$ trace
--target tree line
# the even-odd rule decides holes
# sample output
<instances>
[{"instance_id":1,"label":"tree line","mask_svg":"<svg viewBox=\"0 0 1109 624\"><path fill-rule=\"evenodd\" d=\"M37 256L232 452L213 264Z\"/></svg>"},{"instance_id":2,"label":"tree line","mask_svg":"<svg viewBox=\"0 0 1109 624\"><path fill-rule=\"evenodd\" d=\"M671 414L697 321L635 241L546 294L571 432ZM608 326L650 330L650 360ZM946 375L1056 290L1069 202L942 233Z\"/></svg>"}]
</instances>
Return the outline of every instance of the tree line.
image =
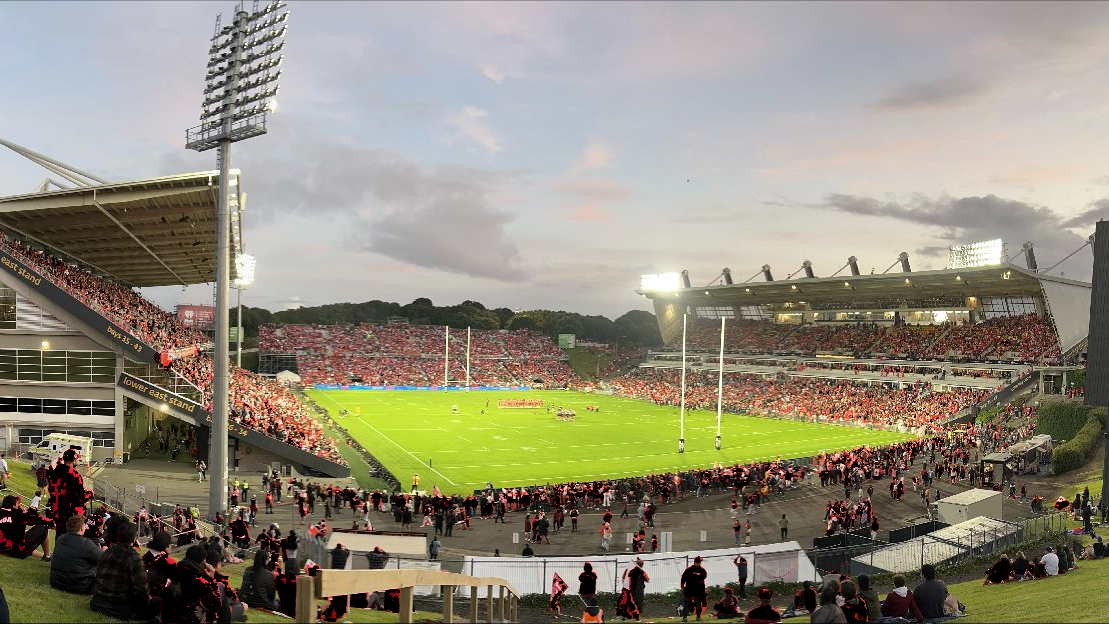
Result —
<instances>
[{"instance_id":1,"label":"tree line","mask_svg":"<svg viewBox=\"0 0 1109 624\"><path fill-rule=\"evenodd\" d=\"M479 302L467 300L457 305L437 306L429 299L420 297L405 305L377 300L360 303L340 303L272 312L262 308L244 306L242 323L245 337L256 336L261 324L316 324L320 325L382 323L392 319L404 319L415 325L445 325L455 329L534 329L554 339L560 334L574 334L579 339L629 347L656 347L662 344L655 315L645 311L632 310L614 320L598 315L583 315L573 312L545 310L514 311L508 308L487 308ZM231 323L235 325L237 309L231 308Z\"/></svg>"}]
</instances>

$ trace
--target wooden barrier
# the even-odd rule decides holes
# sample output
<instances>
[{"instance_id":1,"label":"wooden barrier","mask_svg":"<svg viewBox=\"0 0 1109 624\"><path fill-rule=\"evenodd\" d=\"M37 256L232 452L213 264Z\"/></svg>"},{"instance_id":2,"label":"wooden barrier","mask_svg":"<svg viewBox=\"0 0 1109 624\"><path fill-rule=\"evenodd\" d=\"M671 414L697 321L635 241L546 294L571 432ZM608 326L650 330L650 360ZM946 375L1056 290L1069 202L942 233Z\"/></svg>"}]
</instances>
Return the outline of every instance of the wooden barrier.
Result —
<instances>
[{"instance_id":1,"label":"wooden barrier","mask_svg":"<svg viewBox=\"0 0 1109 624\"><path fill-rule=\"evenodd\" d=\"M492 623L498 615L500 621L517 621L519 593L508 581L494 577L474 577L456 573L415 569L398 569L394 570L317 570L315 576L300 575L297 581L296 623L309 624L317 621L316 605L318 600L335 596L400 589L400 623L412 621L414 587L441 585L444 622L452 622L454 615L453 595L455 588L462 586L471 587L469 621L476 624L478 620L479 602L477 589L484 586L487 591L486 621ZM499 588L499 605L495 605L494 588Z\"/></svg>"}]
</instances>

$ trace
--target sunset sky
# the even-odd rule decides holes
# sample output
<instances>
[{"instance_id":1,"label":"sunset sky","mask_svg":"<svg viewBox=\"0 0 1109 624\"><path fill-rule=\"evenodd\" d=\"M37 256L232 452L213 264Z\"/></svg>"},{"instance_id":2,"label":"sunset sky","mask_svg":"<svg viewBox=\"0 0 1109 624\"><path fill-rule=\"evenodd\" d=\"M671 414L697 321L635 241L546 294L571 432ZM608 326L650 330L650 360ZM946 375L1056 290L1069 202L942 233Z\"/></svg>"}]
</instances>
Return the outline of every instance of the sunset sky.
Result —
<instances>
[{"instance_id":1,"label":"sunset sky","mask_svg":"<svg viewBox=\"0 0 1109 624\"><path fill-rule=\"evenodd\" d=\"M258 257L258 280L243 302L271 309L345 301L431 299L438 305L474 299L493 307L562 309L615 316L648 303L634 293L640 274L688 269L695 284L707 284L727 265L740 282L768 262L781 278L810 258L818 275L829 275L855 254L863 271L883 270L907 250L916 269L943 268L948 245L1003 237L1014 254L1025 240L1035 241L1041 266L1049 266L1079 246L1109 205L1109 38L1109 5L1097 3L488 3L293 3L278 112L269 119L270 133L233 148L249 199L245 235L247 250ZM217 11L230 19L234 3L32 3L0 3L0 136L115 181L216 168L215 154L185 151L184 130L198 123L208 43ZM30 192L47 173L7 150L0 152L0 195ZM162 305L211 302L210 285L148 292ZM1053 272L1088 280L1092 255L1085 250Z\"/></svg>"}]
</instances>

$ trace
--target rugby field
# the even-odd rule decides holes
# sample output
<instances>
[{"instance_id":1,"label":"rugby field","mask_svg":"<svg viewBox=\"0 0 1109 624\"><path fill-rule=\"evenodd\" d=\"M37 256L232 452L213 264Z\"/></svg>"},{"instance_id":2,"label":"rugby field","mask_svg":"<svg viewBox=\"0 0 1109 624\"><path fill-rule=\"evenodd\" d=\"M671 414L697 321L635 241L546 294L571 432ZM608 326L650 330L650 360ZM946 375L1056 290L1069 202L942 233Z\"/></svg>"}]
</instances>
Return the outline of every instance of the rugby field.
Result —
<instances>
[{"instance_id":1,"label":"rugby field","mask_svg":"<svg viewBox=\"0 0 1109 624\"><path fill-rule=\"evenodd\" d=\"M685 454L678 454L679 409L643 401L568 391L497 392L431 391L310 390L306 393L330 412L331 416L408 487L413 473L421 475L421 490L436 485L446 493L467 493L490 482L497 486L517 486L640 475L739 462L809 457L820 452L893 443L913 436L884 431L747 416L723 414L721 451L714 450L716 411L687 411L685 425ZM541 399L553 409L497 409L500 399ZM559 422L552 411L560 406L577 411L575 422ZM586 411L587 404L600 407L600 412Z\"/></svg>"}]
</instances>

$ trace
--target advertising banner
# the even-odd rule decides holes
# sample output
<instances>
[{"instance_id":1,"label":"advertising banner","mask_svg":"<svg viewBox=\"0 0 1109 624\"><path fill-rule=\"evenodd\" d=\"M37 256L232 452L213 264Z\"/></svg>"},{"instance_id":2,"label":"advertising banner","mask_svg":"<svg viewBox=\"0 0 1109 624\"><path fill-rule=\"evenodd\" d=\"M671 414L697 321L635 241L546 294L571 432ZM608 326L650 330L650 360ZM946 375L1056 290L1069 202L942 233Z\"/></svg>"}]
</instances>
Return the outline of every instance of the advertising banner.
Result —
<instances>
[{"instance_id":1,"label":"advertising banner","mask_svg":"<svg viewBox=\"0 0 1109 624\"><path fill-rule=\"evenodd\" d=\"M210 330L214 324L215 310L214 306L194 305L177 305L176 310L177 320L185 326L197 329L203 331Z\"/></svg>"},{"instance_id":2,"label":"advertising banner","mask_svg":"<svg viewBox=\"0 0 1109 624\"><path fill-rule=\"evenodd\" d=\"M558 346L562 349L572 349L576 347L576 334L559 334L558 339Z\"/></svg>"}]
</instances>

